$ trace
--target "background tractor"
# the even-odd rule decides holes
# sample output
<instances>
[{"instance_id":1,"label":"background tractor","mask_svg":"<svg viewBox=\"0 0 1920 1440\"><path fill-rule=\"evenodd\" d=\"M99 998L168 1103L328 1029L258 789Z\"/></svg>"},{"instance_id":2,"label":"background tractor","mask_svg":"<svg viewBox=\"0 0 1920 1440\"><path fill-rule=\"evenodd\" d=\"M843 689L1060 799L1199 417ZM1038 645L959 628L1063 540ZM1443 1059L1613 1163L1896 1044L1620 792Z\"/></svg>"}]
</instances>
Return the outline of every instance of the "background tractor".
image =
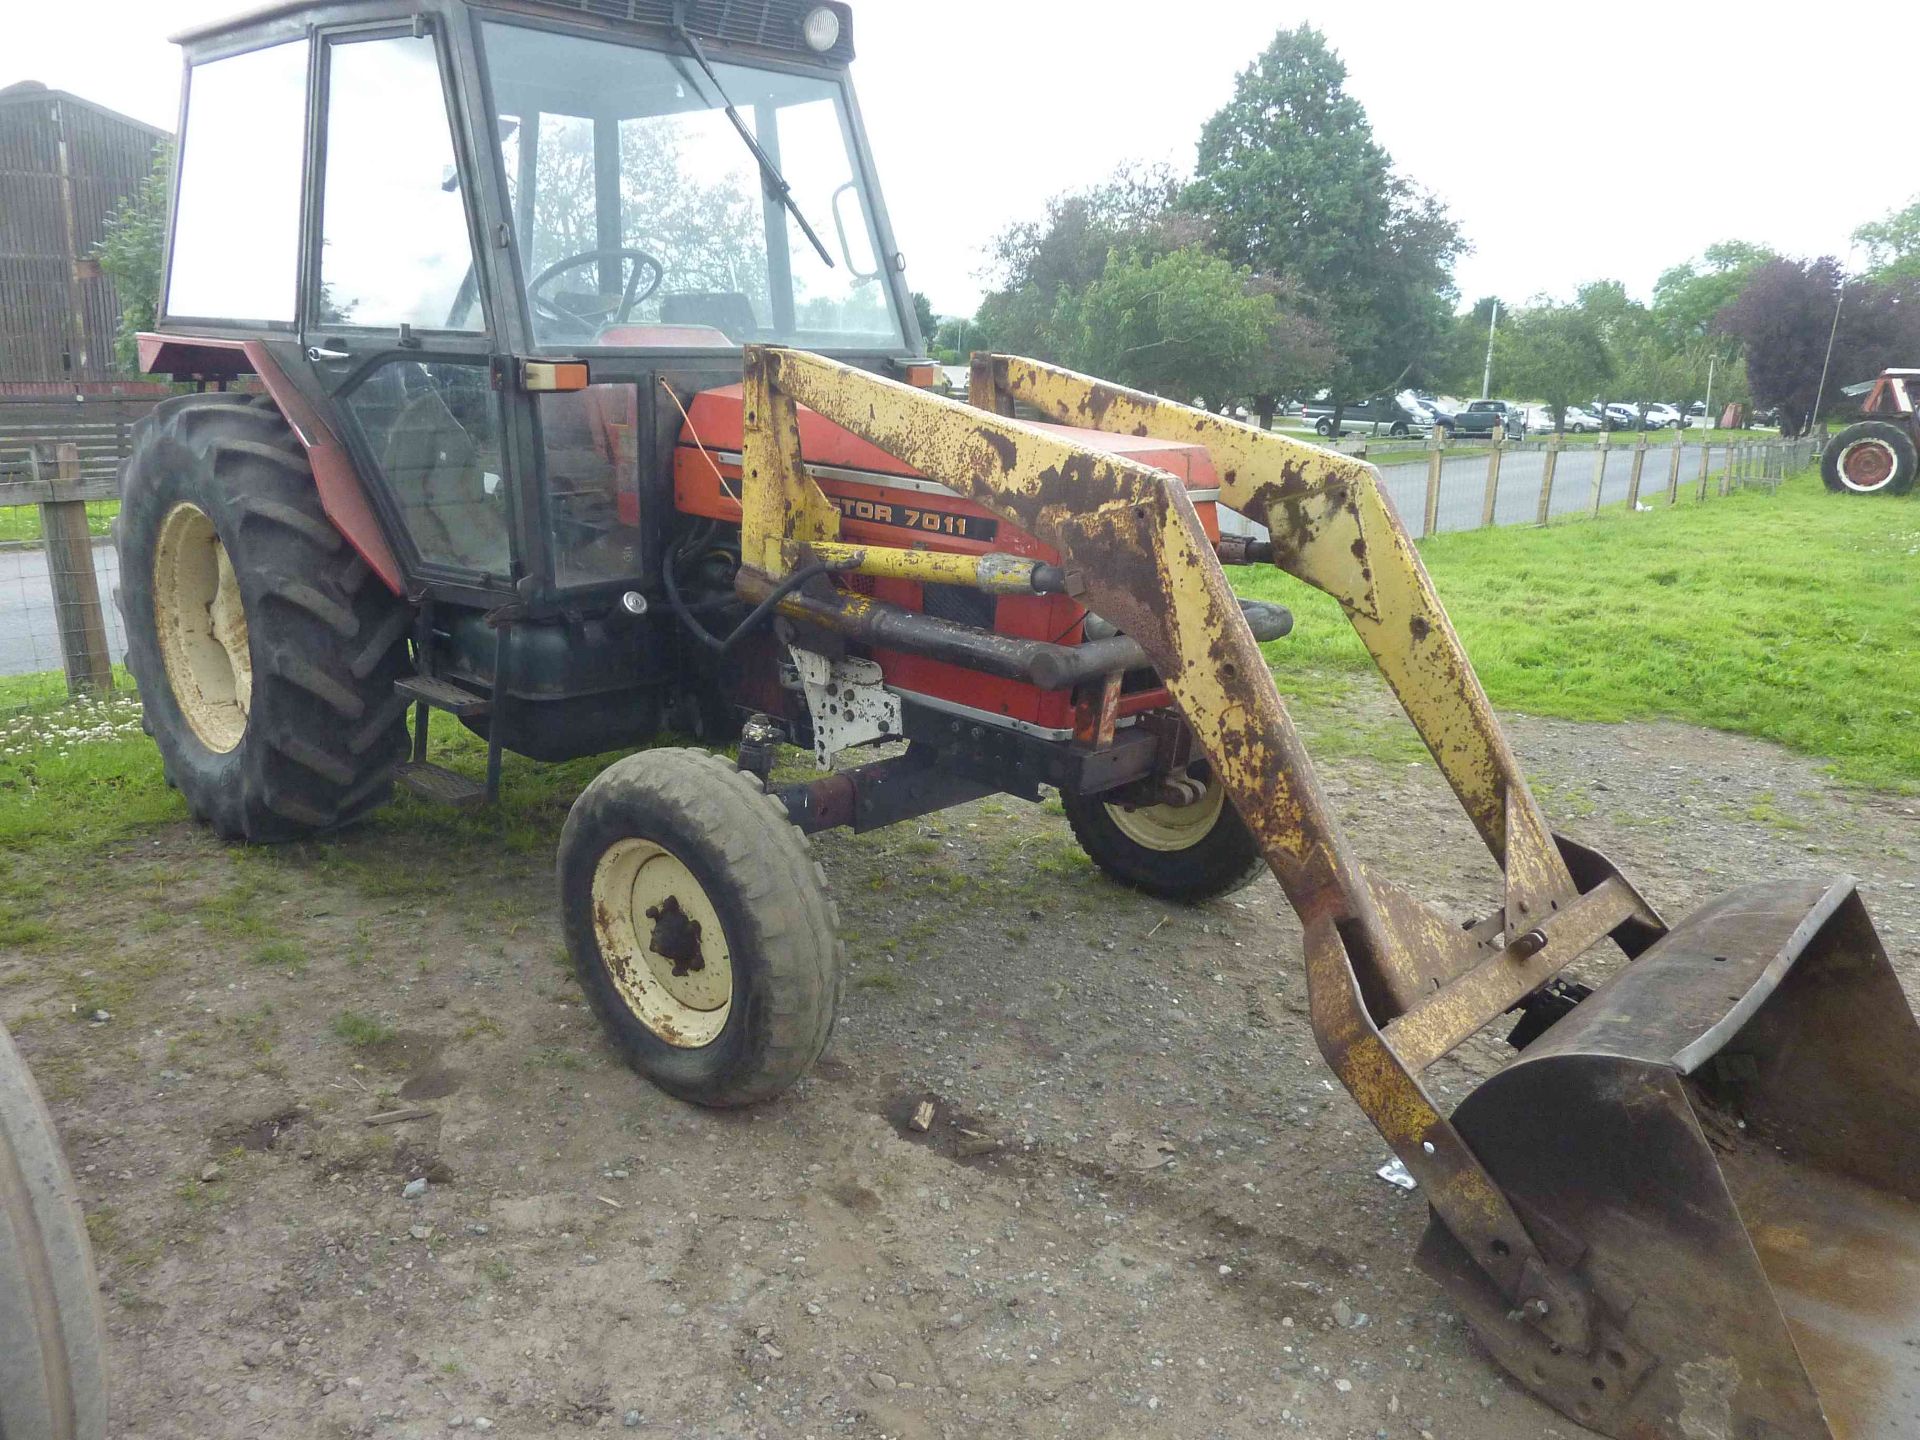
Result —
<instances>
[{"instance_id":1,"label":"background tractor","mask_svg":"<svg viewBox=\"0 0 1920 1440\"><path fill-rule=\"evenodd\" d=\"M1856 494L1905 494L1912 489L1920 462L1912 387L1920 384L1920 370L1888 369L1867 386L1860 410L1865 418L1845 426L1828 441L1821 455L1821 474L1828 490ZM1846 393L1857 394L1859 389L1849 386Z\"/></svg>"},{"instance_id":2,"label":"background tractor","mask_svg":"<svg viewBox=\"0 0 1920 1440\"><path fill-rule=\"evenodd\" d=\"M583 987L617 1048L668 1092L710 1106L760 1101L794 1082L827 1044L844 972L834 904L805 837L836 825L864 830L990 794L1059 790L1078 841L1108 875L1170 899L1214 897L1269 867L1303 923L1313 1028L1324 1056L1423 1189L1434 1216L1421 1256L1503 1365L1566 1416L1618 1437L1772 1436L1905 1435L1920 1357L1920 1131L1920 1034L1848 880L1744 891L1673 928L1604 857L1548 828L1406 534L1367 464L1015 356L976 355L966 404L935 396L848 77L854 19L846 6L779 0L372 0L279 7L183 36L189 67L160 325L140 342L149 369L203 384L146 422L124 473L120 594L147 722L185 802L225 837L284 841L352 822L402 784L458 804L496 791L502 751L550 760L644 746L664 731L739 750L641 748L611 764L576 800L559 844L563 926ZM1236 600L1222 565L1271 563L1339 599L1506 877L1498 904L1462 922L1362 868L1345 846L1259 646L1289 630L1285 610ZM1443 1116L1420 1072L1515 1009L1518 1061ZM484 786L427 761L428 723L442 711L487 739ZM1600 944L1634 960L1596 990L1558 977ZM772 785L778 744L810 750L821 779ZM1220 504L1266 527L1269 541L1222 538ZM1871 1266L1890 1278L1857 1303L1845 1278Z\"/></svg>"}]
</instances>

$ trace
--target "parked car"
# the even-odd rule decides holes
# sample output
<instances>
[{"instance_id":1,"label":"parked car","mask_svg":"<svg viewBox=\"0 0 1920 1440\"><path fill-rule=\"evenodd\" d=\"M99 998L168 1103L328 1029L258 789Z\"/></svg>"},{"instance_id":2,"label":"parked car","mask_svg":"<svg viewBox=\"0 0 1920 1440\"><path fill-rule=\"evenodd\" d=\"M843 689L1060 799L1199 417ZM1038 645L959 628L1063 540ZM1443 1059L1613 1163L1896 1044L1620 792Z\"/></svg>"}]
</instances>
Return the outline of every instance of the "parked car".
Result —
<instances>
[{"instance_id":1,"label":"parked car","mask_svg":"<svg viewBox=\"0 0 1920 1440\"><path fill-rule=\"evenodd\" d=\"M1655 403L1647 406L1644 417L1646 428L1651 429L1677 428L1684 425L1684 416L1674 405L1663 403Z\"/></svg>"},{"instance_id":2,"label":"parked car","mask_svg":"<svg viewBox=\"0 0 1920 1440\"><path fill-rule=\"evenodd\" d=\"M1571 405L1566 408L1563 427L1565 433L1581 434L1598 432L1602 426L1600 418L1591 411L1583 407Z\"/></svg>"},{"instance_id":3,"label":"parked car","mask_svg":"<svg viewBox=\"0 0 1920 1440\"><path fill-rule=\"evenodd\" d=\"M1611 431L1632 430L1640 427L1640 414L1637 406L1621 402L1612 402L1604 405L1600 411L1601 427Z\"/></svg>"},{"instance_id":4,"label":"parked car","mask_svg":"<svg viewBox=\"0 0 1920 1440\"><path fill-rule=\"evenodd\" d=\"M1513 402L1490 400L1473 400L1443 427L1453 436L1492 436L1496 430L1503 430L1507 439L1523 439L1526 429L1523 407Z\"/></svg>"},{"instance_id":5,"label":"parked car","mask_svg":"<svg viewBox=\"0 0 1920 1440\"><path fill-rule=\"evenodd\" d=\"M1684 424L1689 427L1698 427L1711 428L1711 422L1705 401L1694 401L1686 408Z\"/></svg>"},{"instance_id":6,"label":"parked car","mask_svg":"<svg viewBox=\"0 0 1920 1440\"><path fill-rule=\"evenodd\" d=\"M1341 410L1340 431L1341 435L1360 434L1399 436L1426 435L1434 423L1429 412L1422 408L1411 408L1398 397L1377 396L1346 404ZM1304 404L1301 413L1303 419L1313 424L1315 432L1323 436L1331 436L1333 432L1333 406L1323 399Z\"/></svg>"}]
</instances>

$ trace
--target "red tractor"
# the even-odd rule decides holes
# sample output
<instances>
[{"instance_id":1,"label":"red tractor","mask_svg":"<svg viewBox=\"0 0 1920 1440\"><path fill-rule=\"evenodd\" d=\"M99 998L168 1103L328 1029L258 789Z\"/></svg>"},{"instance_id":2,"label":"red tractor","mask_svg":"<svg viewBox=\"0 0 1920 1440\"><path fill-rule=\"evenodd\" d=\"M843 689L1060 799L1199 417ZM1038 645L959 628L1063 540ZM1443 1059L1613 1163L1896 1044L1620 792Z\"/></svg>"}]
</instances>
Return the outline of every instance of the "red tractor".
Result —
<instances>
[{"instance_id":1,"label":"red tractor","mask_svg":"<svg viewBox=\"0 0 1920 1440\"><path fill-rule=\"evenodd\" d=\"M1906 494L1915 483L1918 455L1913 388L1920 383L1920 369L1887 369L1866 388L1860 411L1865 418L1846 426L1827 442L1821 457L1821 473L1828 490L1856 494ZM1858 393L1852 386L1848 394Z\"/></svg>"},{"instance_id":2,"label":"red tractor","mask_svg":"<svg viewBox=\"0 0 1920 1440\"><path fill-rule=\"evenodd\" d=\"M1605 856L1550 829L1375 470L1361 461L1030 359L976 354L966 404L936 395L849 82L853 15L828 0L356 0L286 4L192 33L160 324L140 342L149 369L213 388L162 403L142 428L122 481L121 599L146 721L185 802L225 837L286 841L352 822L401 783L454 802L488 797L504 750L548 760L625 750L576 799L558 847L563 923L582 986L620 1052L670 1093L708 1105L747 1104L791 1085L825 1047L843 983L836 911L806 836L835 825L864 830L990 794L1059 792L1079 843L1109 876L1170 899L1218 896L1268 866L1297 916L1319 1050L1419 1185L1433 1212L1421 1258L1502 1365L1578 1424L1634 1440L1735 1434L1831 1440L1823 1403L1861 1440L1911 1437L1920 1311L1920 1031L1849 879L1751 885L1672 927ZM1271 565L1333 596L1422 736L1500 872L1500 897L1462 920L1361 864L1344 839L1259 646L1290 628L1284 609L1237 600L1223 565ZM1445 1114L1422 1072L1512 1011L1518 1059ZM485 785L428 763L428 720L437 710L486 737ZM784 739L810 750L821 778L774 785L773 750ZM1557 978L1598 946L1614 953L1597 989ZM1220 535L1219 505L1265 528L1259 541ZM738 752L645 746L666 730Z\"/></svg>"},{"instance_id":3,"label":"red tractor","mask_svg":"<svg viewBox=\"0 0 1920 1440\"><path fill-rule=\"evenodd\" d=\"M843 4L664 5L518 3L390 2L279 6L185 34L187 81L161 322L140 344L149 370L204 384L145 421L124 474L121 600L148 727L189 807L226 838L287 841L354 821L403 784L441 801L481 802L496 792L502 751L550 761L646 746L664 731L743 751L744 770L700 752L652 750L590 791L568 828L560 861L571 942L610 1033L637 1068L684 1097L710 1103L750 1102L792 1083L824 1046L837 994L840 945L803 833L841 824L866 829L992 793L1059 787L1081 844L1115 878L1164 896L1197 900L1245 883L1260 854L1139 647L1073 599L1053 547L810 410L797 420L809 480L832 508L837 540L919 559L882 568L818 556L749 597L743 568L743 345L803 347L878 378L933 383L848 78L854 18ZM1204 447L1079 430L1081 442L1177 474L1210 537L1218 482ZM774 741L799 742L821 763L877 741L905 742L904 753L764 796ZM428 721L439 711L487 739L485 786L427 760ZM802 611L849 597L866 606L858 651ZM1262 640L1289 628L1279 606L1246 608Z\"/></svg>"}]
</instances>

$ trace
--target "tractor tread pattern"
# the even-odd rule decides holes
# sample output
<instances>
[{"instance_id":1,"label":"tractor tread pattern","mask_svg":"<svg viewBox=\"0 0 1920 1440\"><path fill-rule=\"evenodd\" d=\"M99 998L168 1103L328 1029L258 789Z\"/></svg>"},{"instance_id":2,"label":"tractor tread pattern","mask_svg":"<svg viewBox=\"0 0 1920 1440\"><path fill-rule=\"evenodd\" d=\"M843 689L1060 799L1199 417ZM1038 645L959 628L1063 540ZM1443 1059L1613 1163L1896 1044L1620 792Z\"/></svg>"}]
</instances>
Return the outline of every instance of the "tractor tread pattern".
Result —
<instances>
[{"instance_id":1,"label":"tractor tread pattern","mask_svg":"<svg viewBox=\"0 0 1920 1440\"><path fill-rule=\"evenodd\" d=\"M128 639L127 662L142 695L144 722L161 750L164 768L193 811L224 838L264 842L292 840L349 823L385 800L408 749L404 704L393 704L393 683L410 672L411 608L379 582L326 516L302 445L268 396L216 392L165 400L138 424L122 478L120 607ZM154 624L153 563L160 523L183 500L209 514L234 565L248 624L253 668L252 706L246 730L234 751L216 755L200 744L178 708L158 647Z\"/></svg>"},{"instance_id":2,"label":"tractor tread pattern","mask_svg":"<svg viewBox=\"0 0 1920 1440\"><path fill-rule=\"evenodd\" d=\"M709 888L709 898L720 906L736 958L752 952L764 960L762 1001L747 1018L749 1063L719 1082L690 1087L652 1069L621 1039L619 1017L610 1016L608 999L587 973L584 950L594 951L592 918L568 911L567 928L588 997L631 1062L671 1092L703 1105L730 1107L770 1100L801 1077L826 1047L842 995L846 965L838 912L806 835L793 825L783 804L724 758L697 749L646 750L618 761L593 782L568 821L572 833L583 807L615 809L631 803L668 816L678 829L698 836L716 851L717 868L735 893L726 904ZM560 859L564 878L571 848L563 835Z\"/></svg>"}]
</instances>

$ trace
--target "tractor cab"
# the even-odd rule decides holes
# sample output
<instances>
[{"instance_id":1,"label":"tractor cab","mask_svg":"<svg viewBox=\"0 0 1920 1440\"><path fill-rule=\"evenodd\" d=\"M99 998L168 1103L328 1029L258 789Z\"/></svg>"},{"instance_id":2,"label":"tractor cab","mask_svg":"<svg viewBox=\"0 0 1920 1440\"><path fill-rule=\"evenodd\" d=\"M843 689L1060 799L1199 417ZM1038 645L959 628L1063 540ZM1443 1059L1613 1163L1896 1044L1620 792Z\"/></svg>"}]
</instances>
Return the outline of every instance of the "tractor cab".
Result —
<instances>
[{"instance_id":1,"label":"tractor cab","mask_svg":"<svg viewBox=\"0 0 1920 1440\"><path fill-rule=\"evenodd\" d=\"M591 611L654 586L672 532L671 458L686 407L700 391L739 382L744 343L795 345L896 374L920 343L848 79L853 17L843 5L783 1L614 5L561 1L491 4L416 2L280 7L182 35L188 74L162 331L183 339L153 346L155 367L208 378L246 367L195 337L247 337L337 426L393 563L410 594L488 610L509 601L536 615Z\"/></svg>"}]
</instances>

